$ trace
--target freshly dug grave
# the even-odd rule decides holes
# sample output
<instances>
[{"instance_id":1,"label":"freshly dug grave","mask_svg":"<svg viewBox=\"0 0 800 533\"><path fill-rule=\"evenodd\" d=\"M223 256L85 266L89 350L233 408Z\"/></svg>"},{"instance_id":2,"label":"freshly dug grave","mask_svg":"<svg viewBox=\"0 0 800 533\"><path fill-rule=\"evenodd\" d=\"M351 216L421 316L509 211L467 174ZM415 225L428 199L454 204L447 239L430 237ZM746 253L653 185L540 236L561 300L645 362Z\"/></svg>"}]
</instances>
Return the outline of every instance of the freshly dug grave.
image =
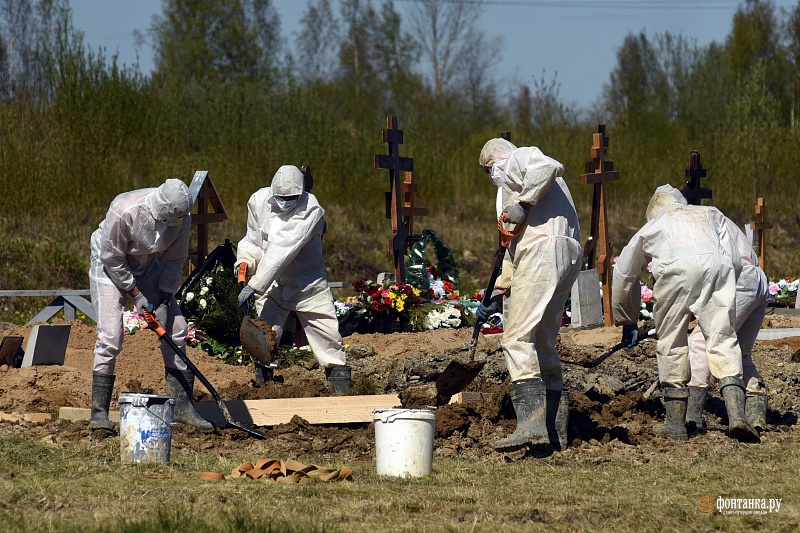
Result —
<instances>
[{"instance_id":1,"label":"freshly dug grave","mask_svg":"<svg viewBox=\"0 0 800 533\"><path fill-rule=\"evenodd\" d=\"M645 462L656 456L661 448L673 445L651 433L653 425L663 419L653 339L646 339L629 351L620 350L592 370L584 366L620 340L622 328L600 327L586 330L563 329L557 342L564 369L565 386L570 392L569 449L555 454L600 458L619 453ZM444 329L427 332L361 335L355 334L346 338L355 384L351 394L399 394L398 407L426 407L433 404L436 379L453 358L466 358L471 329ZM297 416L289 423L265 429L269 439L258 440L232 427L205 434L182 426L173 431L173 448L214 451L230 457L269 456L287 458L335 456L338 461L374 460L374 430L371 424L312 425ZM476 358L487 362L479 377L468 387L464 402L437 408L435 454L473 458L499 456L491 447L492 442L514 430L515 417L508 395L508 376L497 336L479 340ZM95 328L73 321L64 366L41 366L18 369L0 365L0 413L58 412L60 406L90 407ZM228 365L196 348L188 348L188 355L225 400L331 396L332 390L325 382L324 371L311 361L276 369L275 380L260 387L256 384L252 367ZM800 336L757 343L753 358L770 393L769 430L763 438L779 440L795 427L800 400L798 369L800 362ZM146 330L126 337L118 362L111 410L119 409L116 400L121 392L165 393L163 365L156 335ZM91 442L106 437L88 429L87 423L57 420L36 426L26 422L0 424L0 435L22 433L55 442ZM709 432L689 440L688 449L725 441L726 408L717 390L712 389L706 407ZM762 327L800 327L799 316L768 315ZM31 326L6 326L0 335L30 335ZM194 391L196 400L213 401L198 381ZM512 459L525 457L525 451L507 455Z\"/></svg>"}]
</instances>

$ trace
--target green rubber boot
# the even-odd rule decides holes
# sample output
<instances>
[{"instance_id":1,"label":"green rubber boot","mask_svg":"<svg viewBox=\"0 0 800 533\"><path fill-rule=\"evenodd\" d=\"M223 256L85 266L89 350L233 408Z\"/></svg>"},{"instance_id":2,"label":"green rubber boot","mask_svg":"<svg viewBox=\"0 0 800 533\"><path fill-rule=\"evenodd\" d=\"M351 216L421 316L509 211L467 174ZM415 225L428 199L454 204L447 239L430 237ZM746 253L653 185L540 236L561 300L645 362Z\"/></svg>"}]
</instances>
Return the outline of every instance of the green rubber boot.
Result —
<instances>
[{"instance_id":1,"label":"green rubber boot","mask_svg":"<svg viewBox=\"0 0 800 533\"><path fill-rule=\"evenodd\" d=\"M91 417L89 423L89 428L95 430L101 430L114 431L114 423L110 421L108 416L113 387L115 380L115 375L105 374L93 371Z\"/></svg>"},{"instance_id":2,"label":"green rubber boot","mask_svg":"<svg viewBox=\"0 0 800 533\"><path fill-rule=\"evenodd\" d=\"M174 409L173 418L173 422L186 424L197 428L206 431L215 429L213 424L199 416L194 407L192 399L195 377L191 370L187 369L182 371L177 369L169 368L165 368L165 374L168 396L176 398Z\"/></svg>"},{"instance_id":3,"label":"green rubber boot","mask_svg":"<svg viewBox=\"0 0 800 533\"><path fill-rule=\"evenodd\" d=\"M690 433L697 433L706 431L706 426L703 413L708 391L708 387L689 387L689 392L686 416L687 431Z\"/></svg>"},{"instance_id":4,"label":"green rubber boot","mask_svg":"<svg viewBox=\"0 0 800 533\"><path fill-rule=\"evenodd\" d=\"M767 426L766 421L766 416L768 404L768 397L765 395L754 395L746 397L745 408L745 416L748 423L755 429L760 432L766 430Z\"/></svg>"},{"instance_id":5,"label":"green rubber boot","mask_svg":"<svg viewBox=\"0 0 800 533\"><path fill-rule=\"evenodd\" d=\"M689 394L688 387L666 387L662 389L663 399L666 415L666 420L664 424L659 425L654 428L654 432L661 437L677 440L688 440L688 435L685 424Z\"/></svg>"},{"instance_id":6,"label":"green rubber boot","mask_svg":"<svg viewBox=\"0 0 800 533\"><path fill-rule=\"evenodd\" d=\"M508 452L518 450L525 447L534 448L547 448L550 444L546 421L546 394L544 382L540 379L532 379L518 382L511 386L510 391L511 400L515 410L517 421L516 429L509 437L496 441L493 448L500 452Z\"/></svg>"},{"instance_id":7,"label":"green rubber boot","mask_svg":"<svg viewBox=\"0 0 800 533\"><path fill-rule=\"evenodd\" d=\"M746 400L744 383L742 379L734 376L730 376L721 379L719 383L720 389L725 402L729 422L728 433L729 436L741 442L756 443L760 442L759 435L748 422L745 417L745 404Z\"/></svg>"}]
</instances>

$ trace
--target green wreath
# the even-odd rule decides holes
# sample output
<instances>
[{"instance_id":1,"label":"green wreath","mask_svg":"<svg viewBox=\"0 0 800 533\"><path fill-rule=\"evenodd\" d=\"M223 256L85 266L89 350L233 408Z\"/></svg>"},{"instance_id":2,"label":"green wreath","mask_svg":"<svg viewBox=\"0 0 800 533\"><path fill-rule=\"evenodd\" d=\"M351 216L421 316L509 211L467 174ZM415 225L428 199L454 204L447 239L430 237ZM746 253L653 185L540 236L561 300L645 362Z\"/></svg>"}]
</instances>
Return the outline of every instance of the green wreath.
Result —
<instances>
[{"instance_id":1,"label":"green wreath","mask_svg":"<svg viewBox=\"0 0 800 533\"><path fill-rule=\"evenodd\" d=\"M453 284L454 290L458 288L459 273L457 264L454 258L452 251L435 231L426 228L409 248L405 258L407 283L426 293L430 288L427 269L431 265L427 250L429 244L433 245L436 257L436 266L440 279L449 281Z\"/></svg>"}]
</instances>

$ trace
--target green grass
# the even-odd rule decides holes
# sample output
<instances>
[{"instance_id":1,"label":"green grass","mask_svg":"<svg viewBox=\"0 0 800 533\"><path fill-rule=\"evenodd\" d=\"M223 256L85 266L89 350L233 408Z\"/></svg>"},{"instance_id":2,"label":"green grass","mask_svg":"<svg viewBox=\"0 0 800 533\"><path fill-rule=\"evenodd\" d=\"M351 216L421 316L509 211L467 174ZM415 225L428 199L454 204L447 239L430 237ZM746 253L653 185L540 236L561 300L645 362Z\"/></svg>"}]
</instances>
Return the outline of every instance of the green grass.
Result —
<instances>
[{"instance_id":1,"label":"green grass","mask_svg":"<svg viewBox=\"0 0 800 533\"><path fill-rule=\"evenodd\" d=\"M0 531L172 532L177 531L237 532L242 531L615 531L793 531L800 527L798 471L800 459L796 453L797 436L758 445L712 444L688 454L679 445L610 456L599 453L599 447L565 456L504 462L497 456L472 461L435 457L432 475L410 479L377 476L372 460L347 465L354 469L353 481L328 484L317 482L295 485L231 478L209 483L197 477L196 471L229 472L246 458L222 447L199 453L186 448L174 451L171 464L120 465L118 439L51 445L23 436L4 437L0 463ZM783 498L780 512L762 515L731 515L699 512L697 505L702 496L741 498ZM297 459L336 468L343 465L313 458Z\"/></svg>"}]
</instances>

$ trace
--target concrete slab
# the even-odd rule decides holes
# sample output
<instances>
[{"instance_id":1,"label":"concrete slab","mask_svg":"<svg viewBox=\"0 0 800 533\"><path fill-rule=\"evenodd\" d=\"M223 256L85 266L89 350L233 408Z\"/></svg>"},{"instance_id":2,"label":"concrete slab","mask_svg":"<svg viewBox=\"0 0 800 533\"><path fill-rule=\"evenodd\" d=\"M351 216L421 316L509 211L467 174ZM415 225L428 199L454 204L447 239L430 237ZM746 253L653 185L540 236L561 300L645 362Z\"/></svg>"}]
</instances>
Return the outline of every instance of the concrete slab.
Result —
<instances>
[{"instance_id":1,"label":"concrete slab","mask_svg":"<svg viewBox=\"0 0 800 533\"><path fill-rule=\"evenodd\" d=\"M761 329L758 334L757 340L772 340L790 337L800 337L800 328L776 328L772 329Z\"/></svg>"},{"instance_id":2,"label":"concrete slab","mask_svg":"<svg viewBox=\"0 0 800 533\"><path fill-rule=\"evenodd\" d=\"M22 367L27 367L37 365L63 365L71 328L70 324L42 325L33 325L25 350Z\"/></svg>"}]
</instances>

